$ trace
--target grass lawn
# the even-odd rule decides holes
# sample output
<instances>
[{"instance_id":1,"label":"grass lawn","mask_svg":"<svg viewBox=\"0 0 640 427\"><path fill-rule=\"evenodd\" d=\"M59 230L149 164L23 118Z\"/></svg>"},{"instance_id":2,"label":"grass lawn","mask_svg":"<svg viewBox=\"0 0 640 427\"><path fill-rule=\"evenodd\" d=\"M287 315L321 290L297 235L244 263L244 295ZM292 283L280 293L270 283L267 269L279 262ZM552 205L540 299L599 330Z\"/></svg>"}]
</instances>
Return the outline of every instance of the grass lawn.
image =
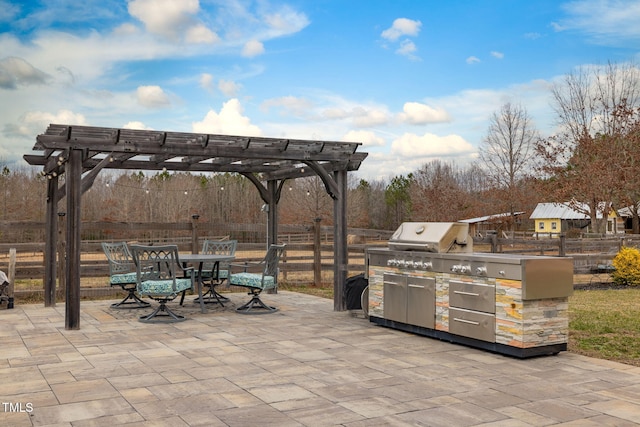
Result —
<instances>
[{"instance_id":1,"label":"grass lawn","mask_svg":"<svg viewBox=\"0 0 640 427\"><path fill-rule=\"evenodd\" d=\"M627 288L629 289L576 290L569 300L570 322L569 351L592 357L610 360L640 366L640 288Z\"/></svg>"}]
</instances>

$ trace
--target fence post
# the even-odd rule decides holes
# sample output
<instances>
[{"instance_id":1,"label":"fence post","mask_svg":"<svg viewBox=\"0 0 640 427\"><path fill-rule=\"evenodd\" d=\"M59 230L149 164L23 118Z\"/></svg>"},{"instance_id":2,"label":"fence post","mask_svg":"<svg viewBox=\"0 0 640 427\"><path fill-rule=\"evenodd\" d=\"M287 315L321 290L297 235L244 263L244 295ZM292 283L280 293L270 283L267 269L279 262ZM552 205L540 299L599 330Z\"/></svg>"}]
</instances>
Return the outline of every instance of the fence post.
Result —
<instances>
[{"instance_id":1,"label":"fence post","mask_svg":"<svg viewBox=\"0 0 640 427\"><path fill-rule=\"evenodd\" d=\"M11 309L14 308L14 288L16 273L15 275L16 269L16 248L10 248L9 253L8 282L9 280L8 291L7 289L8 300L7 309Z\"/></svg>"},{"instance_id":2,"label":"fence post","mask_svg":"<svg viewBox=\"0 0 640 427\"><path fill-rule=\"evenodd\" d=\"M314 219L313 229L314 233L314 244L313 248L314 258L313 270L314 278L314 286L321 286L321 228L320 226L321 218L318 217Z\"/></svg>"},{"instance_id":3,"label":"fence post","mask_svg":"<svg viewBox=\"0 0 640 427\"><path fill-rule=\"evenodd\" d=\"M491 251L492 253L496 253L498 252L497 247L497 234L490 234L491 247Z\"/></svg>"},{"instance_id":4,"label":"fence post","mask_svg":"<svg viewBox=\"0 0 640 427\"><path fill-rule=\"evenodd\" d=\"M190 217L192 218L191 225L191 239L192 253L197 255L199 250L198 245L198 222L199 216L198 214L194 214Z\"/></svg>"},{"instance_id":5,"label":"fence post","mask_svg":"<svg viewBox=\"0 0 640 427\"><path fill-rule=\"evenodd\" d=\"M566 254L566 237L565 233L561 233L560 235L559 242L559 256L564 257Z\"/></svg>"}]
</instances>

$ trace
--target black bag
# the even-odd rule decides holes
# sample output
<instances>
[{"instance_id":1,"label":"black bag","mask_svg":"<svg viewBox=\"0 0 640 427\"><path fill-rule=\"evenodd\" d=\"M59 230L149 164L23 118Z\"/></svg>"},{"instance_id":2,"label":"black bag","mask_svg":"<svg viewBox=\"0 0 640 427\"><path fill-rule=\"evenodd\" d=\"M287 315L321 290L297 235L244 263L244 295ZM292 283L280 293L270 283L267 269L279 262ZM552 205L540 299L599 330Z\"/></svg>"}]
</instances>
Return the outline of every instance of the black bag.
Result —
<instances>
[{"instance_id":1,"label":"black bag","mask_svg":"<svg viewBox=\"0 0 640 427\"><path fill-rule=\"evenodd\" d=\"M345 294L346 306L347 310L355 310L362 309L361 296L364 290L368 285L368 280L364 277L364 273L347 278L345 285Z\"/></svg>"}]
</instances>

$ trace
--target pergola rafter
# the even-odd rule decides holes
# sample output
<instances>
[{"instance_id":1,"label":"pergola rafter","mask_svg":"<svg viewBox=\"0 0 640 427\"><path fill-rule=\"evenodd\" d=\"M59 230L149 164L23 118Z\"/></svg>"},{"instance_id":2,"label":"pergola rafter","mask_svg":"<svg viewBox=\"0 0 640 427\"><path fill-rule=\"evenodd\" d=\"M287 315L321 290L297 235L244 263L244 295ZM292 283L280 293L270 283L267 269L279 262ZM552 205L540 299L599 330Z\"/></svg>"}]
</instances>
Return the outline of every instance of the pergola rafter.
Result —
<instances>
[{"instance_id":1,"label":"pergola rafter","mask_svg":"<svg viewBox=\"0 0 640 427\"><path fill-rule=\"evenodd\" d=\"M357 152L361 143L273 138L124 129L51 124L42 135L38 135L33 149L38 154L25 154L24 159L31 165L42 166L42 173L50 179L47 188L47 239L45 253L45 305L55 305L55 244L57 232L56 207L61 198L67 197L67 228L66 329L79 329L79 303L80 271L79 232L81 195L91 187L101 169L148 170L164 170L188 172L225 172L242 174L255 185L268 208L267 244L277 243L278 218L277 207L283 185L286 180L318 175L334 202L334 309L339 312L346 309L344 294L348 261L346 237L346 214L347 172L358 170L367 153ZM58 177L66 173L65 185L58 187Z\"/></svg>"}]
</instances>

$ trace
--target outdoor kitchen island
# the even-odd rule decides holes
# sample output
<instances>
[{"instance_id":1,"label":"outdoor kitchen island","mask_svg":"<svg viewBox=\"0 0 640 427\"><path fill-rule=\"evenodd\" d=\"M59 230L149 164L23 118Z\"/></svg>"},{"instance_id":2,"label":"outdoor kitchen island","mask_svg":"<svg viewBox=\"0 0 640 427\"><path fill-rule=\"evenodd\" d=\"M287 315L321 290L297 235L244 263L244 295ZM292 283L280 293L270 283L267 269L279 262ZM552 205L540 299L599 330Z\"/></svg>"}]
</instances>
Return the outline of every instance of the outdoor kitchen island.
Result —
<instances>
[{"instance_id":1,"label":"outdoor kitchen island","mask_svg":"<svg viewBox=\"0 0 640 427\"><path fill-rule=\"evenodd\" d=\"M366 256L366 270L368 278L368 313L370 321L380 325L521 358L552 354L567 350L568 334L568 298L573 292L573 263L571 258L561 257L479 253L472 253L472 241L465 223L404 223L390 239L388 248L368 248Z\"/></svg>"}]
</instances>

